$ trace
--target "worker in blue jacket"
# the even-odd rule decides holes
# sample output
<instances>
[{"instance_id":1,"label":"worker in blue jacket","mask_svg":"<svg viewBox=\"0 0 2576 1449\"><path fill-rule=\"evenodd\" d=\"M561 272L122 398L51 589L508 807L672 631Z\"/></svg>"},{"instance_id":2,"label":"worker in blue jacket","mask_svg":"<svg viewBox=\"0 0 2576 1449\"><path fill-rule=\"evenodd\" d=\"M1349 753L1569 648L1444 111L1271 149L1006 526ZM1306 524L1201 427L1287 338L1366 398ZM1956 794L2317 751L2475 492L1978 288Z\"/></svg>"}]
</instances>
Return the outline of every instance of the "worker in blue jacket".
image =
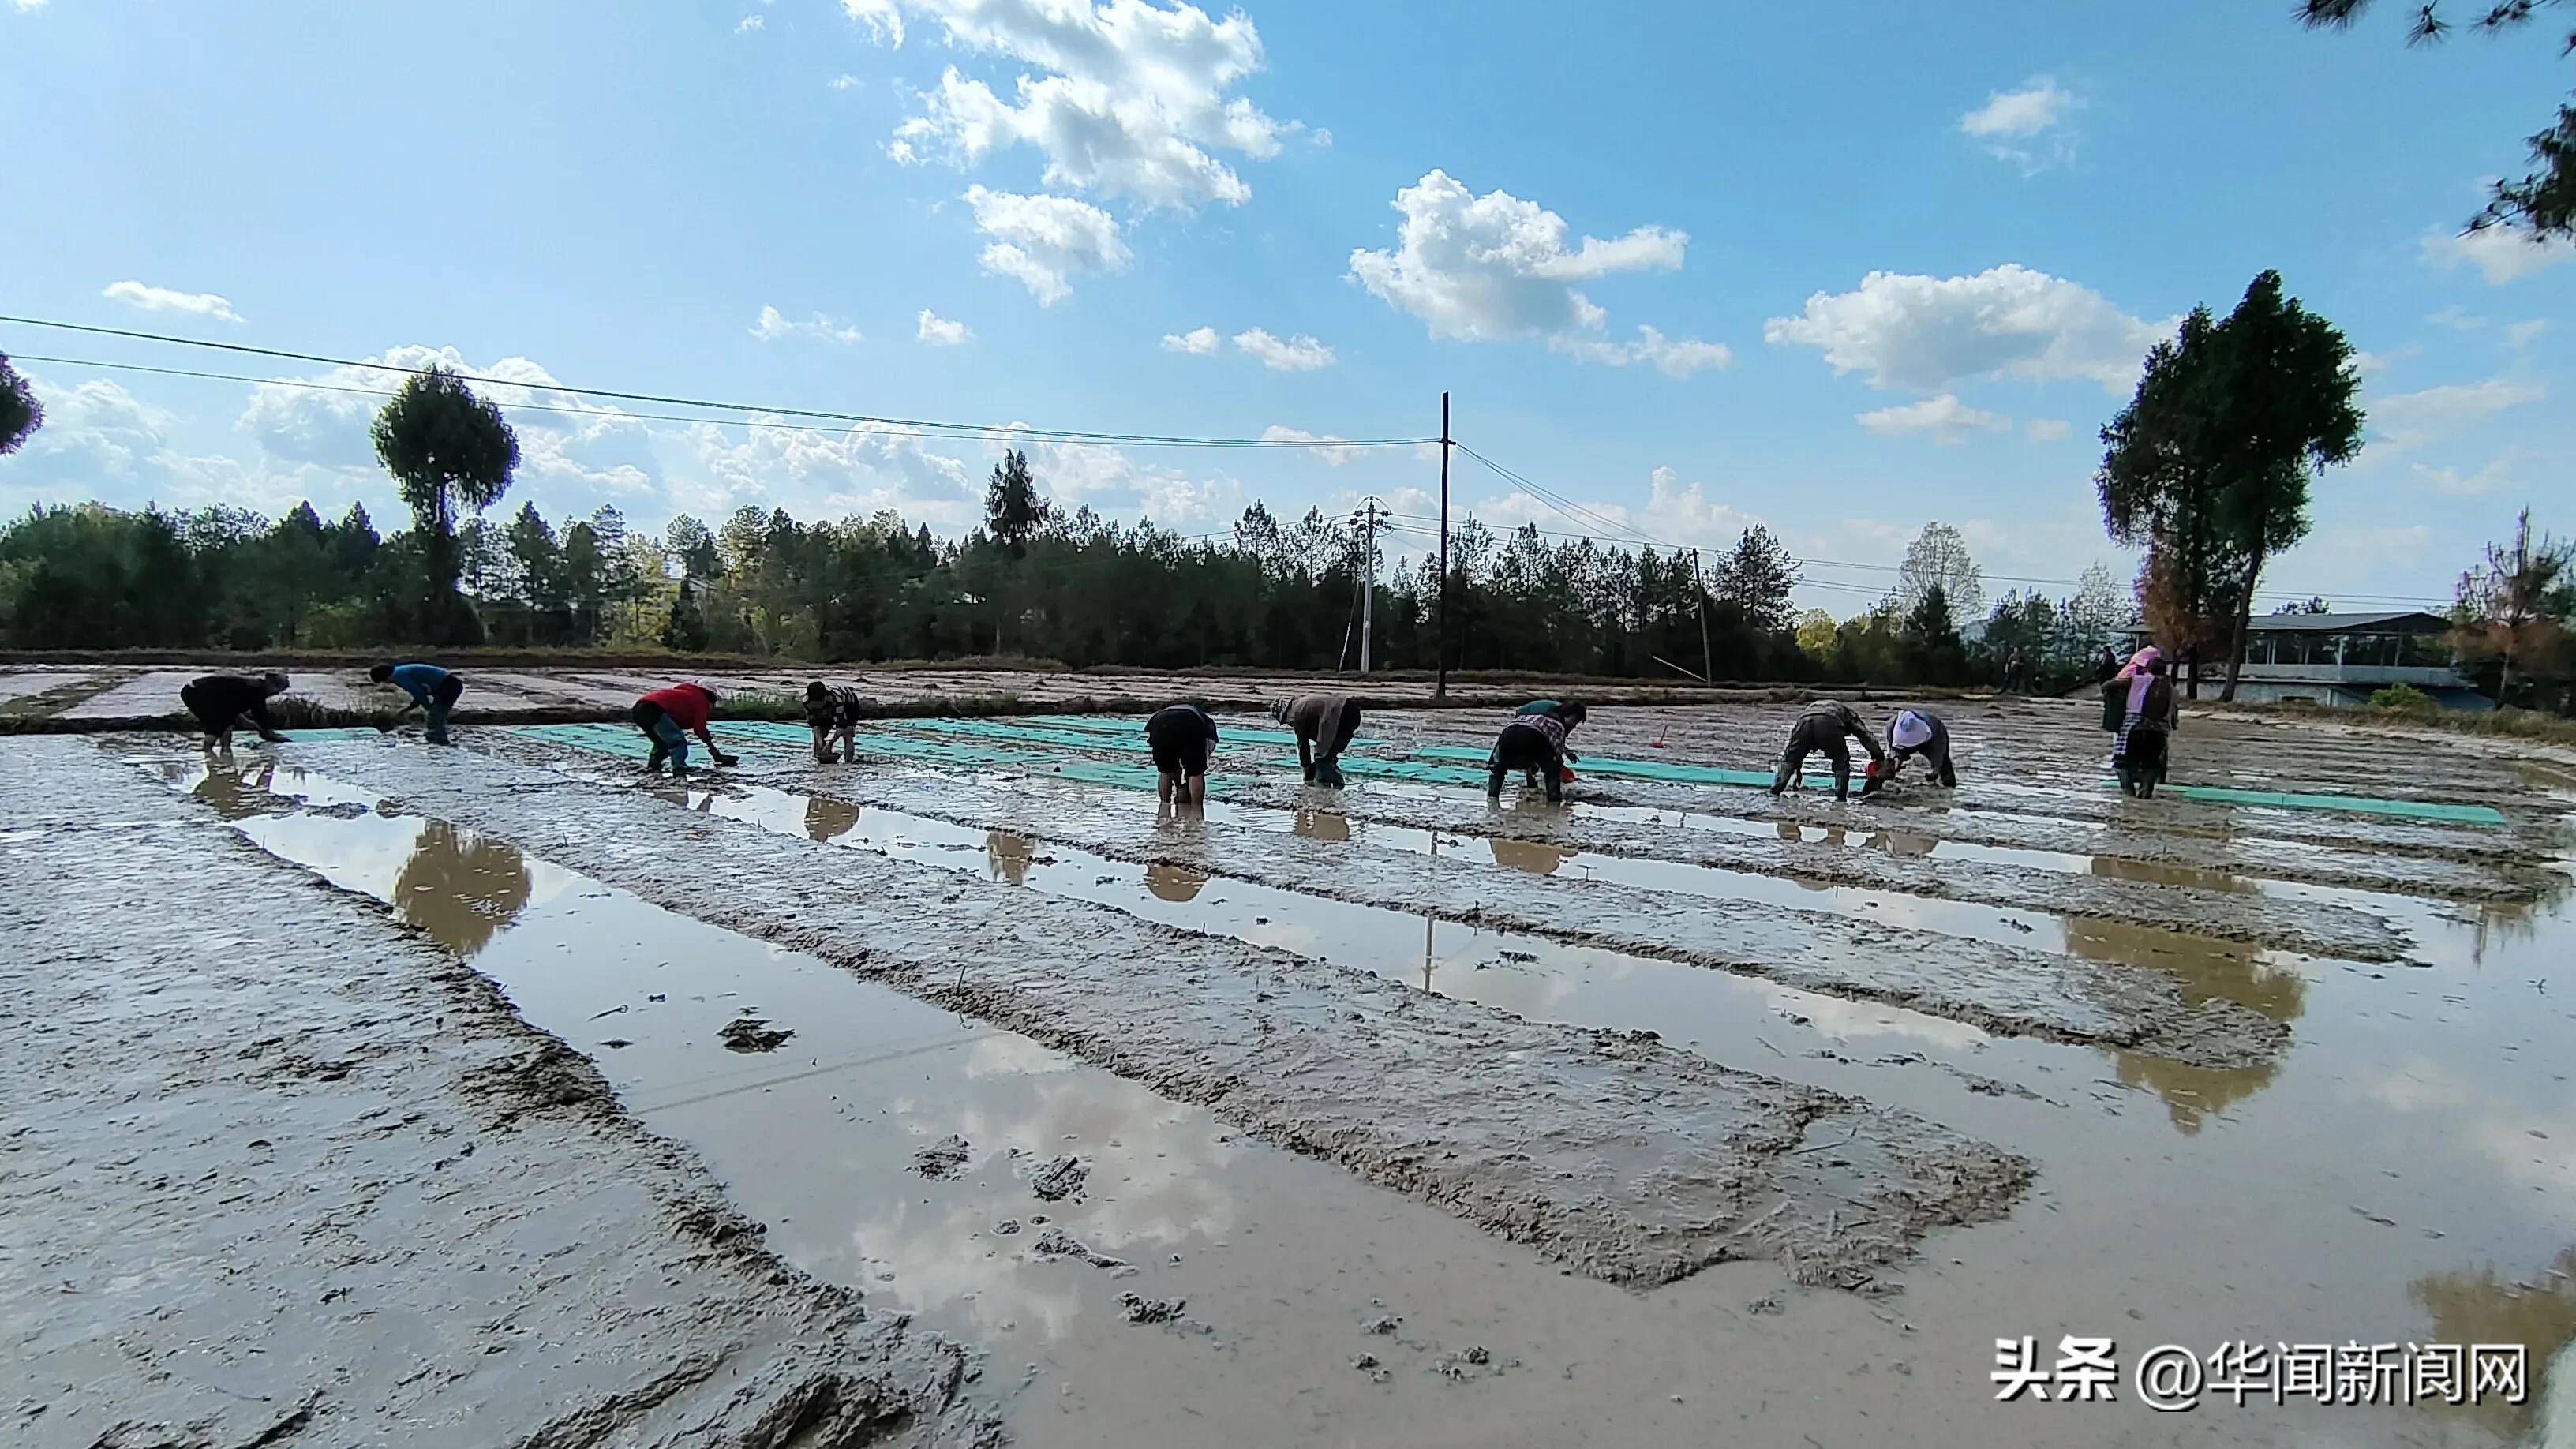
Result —
<instances>
[{"instance_id":1,"label":"worker in blue jacket","mask_svg":"<svg viewBox=\"0 0 2576 1449\"><path fill-rule=\"evenodd\" d=\"M460 675L428 663L413 662L396 664L377 664L370 669L370 679L402 689L412 701L394 716L396 722L415 708L424 711L427 741L434 745L450 745L448 731L449 718L465 684Z\"/></svg>"}]
</instances>

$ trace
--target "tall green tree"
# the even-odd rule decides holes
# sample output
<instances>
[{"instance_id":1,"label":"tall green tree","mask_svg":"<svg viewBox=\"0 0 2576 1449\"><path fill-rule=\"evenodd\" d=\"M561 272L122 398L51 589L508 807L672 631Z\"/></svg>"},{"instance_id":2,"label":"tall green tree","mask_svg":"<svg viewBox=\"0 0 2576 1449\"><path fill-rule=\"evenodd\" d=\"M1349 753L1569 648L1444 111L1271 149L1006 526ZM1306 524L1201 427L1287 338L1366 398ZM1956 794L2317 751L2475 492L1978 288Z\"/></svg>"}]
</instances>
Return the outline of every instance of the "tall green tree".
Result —
<instances>
[{"instance_id":1,"label":"tall green tree","mask_svg":"<svg viewBox=\"0 0 2576 1449\"><path fill-rule=\"evenodd\" d=\"M1003 620L1021 609L1016 565L1027 556L1029 542L1049 520L1052 506L1038 494L1024 451L1009 450L991 474L986 499L987 526L994 540L1004 548L1012 565L1012 576L1004 591L1008 596L1001 600L995 631L995 652L1003 651Z\"/></svg>"},{"instance_id":2,"label":"tall green tree","mask_svg":"<svg viewBox=\"0 0 2576 1449\"><path fill-rule=\"evenodd\" d=\"M2252 281L2239 305L2217 329L2214 385L2203 397L2215 410L2203 435L2212 448L2219 481L2217 520L2244 572L2231 587L2235 610L2221 700L2235 698L2256 591L2266 562L2296 544L2310 529L2310 486L2326 469L2348 463L2361 449L2363 422L2353 347L2341 331L2284 293L2281 274L2267 269Z\"/></svg>"},{"instance_id":3,"label":"tall green tree","mask_svg":"<svg viewBox=\"0 0 2576 1449\"><path fill-rule=\"evenodd\" d=\"M12 368L6 355L0 353L0 457L14 451L42 425L44 415L41 404L34 396L32 384Z\"/></svg>"},{"instance_id":4,"label":"tall green tree","mask_svg":"<svg viewBox=\"0 0 2576 1449\"><path fill-rule=\"evenodd\" d=\"M476 631L457 591L459 571L456 525L461 512L479 513L507 492L519 459L518 440L497 405L477 394L456 374L434 366L407 379L374 420L372 435L379 461L396 480L403 500L413 511L426 568L424 642L469 642Z\"/></svg>"},{"instance_id":5,"label":"tall green tree","mask_svg":"<svg viewBox=\"0 0 2576 1449\"><path fill-rule=\"evenodd\" d=\"M2134 397L2099 433L2107 451L2095 479L2107 530L2114 540L2146 550L2138 590L2149 627L2166 649L2183 660L2187 691L2197 699L2200 660L2222 640L2232 607L2224 587L2243 571L2219 515L2222 486L2212 431L2218 410L2217 321L2205 305L2186 315L2176 337L2150 348Z\"/></svg>"},{"instance_id":6,"label":"tall green tree","mask_svg":"<svg viewBox=\"0 0 2576 1449\"><path fill-rule=\"evenodd\" d=\"M2561 104L2553 124L2527 138L2533 169L2522 178L2491 181L2489 205L2470 223L2472 229L2504 224L2537 239L2576 236L2576 108ZM2523 27L2568 0L2481 0L2483 13L2471 10L2468 27L2490 35ZM2428 45L2447 37L2459 24L2443 13L2443 0L2411 0L2407 38L2410 45ZM2370 5L2370 0L2302 0L2298 16L2311 28L2348 28ZM2561 56L2576 54L2576 31L2565 35Z\"/></svg>"},{"instance_id":7,"label":"tall green tree","mask_svg":"<svg viewBox=\"0 0 2576 1449\"><path fill-rule=\"evenodd\" d=\"M1793 617L1791 594L1801 578L1798 566L1783 544L1762 525L1756 524L1741 535L1738 543L1723 562L1711 588L1716 600L1732 606L1751 629L1767 634L1789 629Z\"/></svg>"}]
</instances>

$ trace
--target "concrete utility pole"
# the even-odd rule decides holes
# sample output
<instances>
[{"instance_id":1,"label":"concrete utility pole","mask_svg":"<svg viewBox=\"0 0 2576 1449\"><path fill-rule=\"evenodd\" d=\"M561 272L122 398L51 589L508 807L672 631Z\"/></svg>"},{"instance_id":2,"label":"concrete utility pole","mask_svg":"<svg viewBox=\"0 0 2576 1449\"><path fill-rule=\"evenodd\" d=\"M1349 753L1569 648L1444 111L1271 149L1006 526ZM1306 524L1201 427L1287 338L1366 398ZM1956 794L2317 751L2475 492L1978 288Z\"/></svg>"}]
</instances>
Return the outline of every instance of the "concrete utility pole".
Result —
<instances>
[{"instance_id":1,"label":"concrete utility pole","mask_svg":"<svg viewBox=\"0 0 2576 1449\"><path fill-rule=\"evenodd\" d=\"M1363 572L1359 672L1366 676L1372 669L1373 605L1376 581L1377 533L1379 518L1379 501L1373 494L1364 500L1363 520Z\"/></svg>"},{"instance_id":2,"label":"concrete utility pole","mask_svg":"<svg viewBox=\"0 0 2576 1449\"><path fill-rule=\"evenodd\" d=\"M1713 668L1711 659L1707 618L1707 594L1700 564L1700 551L1694 547L1691 551L1694 573L1695 592L1698 596L1698 609L1703 648L1703 680L1713 682Z\"/></svg>"},{"instance_id":3,"label":"concrete utility pole","mask_svg":"<svg viewBox=\"0 0 2576 1449\"><path fill-rule=\"evenodd\" d=\"M1436 673L1435 698L1445 698L1448 663L1449 572L1447 567L1449 531L1450 394L1444 390L1442 408L1438 566L1437 612L1435 636Z\"/></svg>"}]
</instances>

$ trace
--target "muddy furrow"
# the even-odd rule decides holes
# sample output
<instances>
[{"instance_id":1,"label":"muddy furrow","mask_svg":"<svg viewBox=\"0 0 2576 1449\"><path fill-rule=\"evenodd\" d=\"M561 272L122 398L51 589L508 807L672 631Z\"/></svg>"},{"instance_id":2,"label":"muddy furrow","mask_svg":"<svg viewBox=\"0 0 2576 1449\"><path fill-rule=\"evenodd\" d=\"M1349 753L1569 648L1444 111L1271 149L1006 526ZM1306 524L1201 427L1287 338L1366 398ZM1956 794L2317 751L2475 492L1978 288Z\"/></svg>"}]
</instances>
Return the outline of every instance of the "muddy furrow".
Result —
<instances>
[{"instance_id":1,"label":"muddy furrow","mask_svg":"<svg viewBox=\"0 0 2576 1449\"><path fill-rule=\"evenodd\" d=\"M2383 962L2404 959L2409 946L2404 934L2382 917L2348 906L1953 858L1906 856L1821 842L1750 839L1723 834L1537 811L1514 812L1500 820L1490 811L1415 797L1351 793L1338 802L1350 818L1474 836L1503 835L1603 854L1679 861L1710 868L1962 901L2010 909L2128 921L2189 923L2180 928L2207 937L2348 960ZM1275 808L1313 807L1313 793L1265 781L1232 795L1237 802Z\"/></svg>"},{"instance_id":2,"label":"muddy furrow","mask_svg":"<svg viewBox=\"0 0 2576 1449\"><path fill-rule=\"evenodd\" d=\"M1460 858L1386 851L1243 827L1193 823L1185 830L1163 829L1143 810L1056 791L1036 801L1023 794L914 775L876 775L821 769L794 778L795 788L841 800L982 827L998 825L1123 861L1172 864L1325 898L1728 971L1809 991L1889 1004L1965 1022L1996 1033L2119 1047L2206 1067L2252 1067L2274 1059L2288 1037L2286 1026L2237 1003L2218 998L2187 1005L2180 982L2169 974L1751 901L1710 899L1607 881L1546 877Z\"/></svg>"},{"instance_id":3,"label":"muddy furrow","mask_svg":"<svg viewBox=\"0 0 2576 1449\"><path fill-rule=\"evenodd\" d=\"M865 855L675 808L639 790L606 787L494 758L347 742L298 750L298 765L392 797L421 813L484 831L671 910L835 961L909 993L1018 1032L1432 1204L1609 1282L1655 1285L1729 1258L1773 1258L1802 1281L1853 1286L1906 1254L1925 1231L1999 1216L2023 1193L2032 1171L2025 1160L1908 1114L1711 1063L1638 1034L1551 1027L1278 951L1140 921L1109 907L966 881L938 867Z\"/></svg>"},{"instance_id":4,"label":"muddy furrow","mask_svg":"<svg viewBox=\"0 0 2576 1449\"><path fill-rule=\"evenodd\" d=\"M13 1443L48 1446L447 1443L537 1445L945 1446L994 1442L996 1428L960 1395L972 1362L960 1348L797 1273L765 1248L692 1158L638 1128L585 1058L526 1025L484 979L374 905L263 854L225 824L78 740L20 742L4 794L13 818L168 822L73 830L18 828L0 847L0 1074L9 1084L7 1153L0 1155L0 1237L12 1270L0 1276L0 1317L13 1359Z\"/></svg>"},{"instance_id":5,"label":"muddy furrow","mask_svg":"<svg viewBox=\"0 0 2576 1449\"><path fill-rule=\"evenodd\" d=\"M2473 850L2436 853L2374 853L2250 833L2169 833L2134 822L2096 823L1990 810L1952 809L1939 797L1913 805L1894 800L1844 808L1826 800L1729 799L1714 802L1666 787L1635 788L1640 782L1595 780L1582 799L1678 814L1708 815L1844 831L1857 844L1881 835L2045 852L2174 871L2474 902L2532 900L2546 887L2536 864L2542 854L2511 836L2494 831Z\"/></svg>"}]
</instances>

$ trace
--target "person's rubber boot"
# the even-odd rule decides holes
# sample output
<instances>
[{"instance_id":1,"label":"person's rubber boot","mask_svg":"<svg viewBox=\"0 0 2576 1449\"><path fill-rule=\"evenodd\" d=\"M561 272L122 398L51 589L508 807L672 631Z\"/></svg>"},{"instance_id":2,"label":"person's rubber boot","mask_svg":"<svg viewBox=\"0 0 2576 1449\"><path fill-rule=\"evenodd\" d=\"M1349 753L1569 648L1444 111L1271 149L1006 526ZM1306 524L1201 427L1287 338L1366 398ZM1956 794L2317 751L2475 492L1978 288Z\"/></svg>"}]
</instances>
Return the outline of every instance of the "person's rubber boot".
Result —
<instances>
[{"instance_id":1,"label":"person's rubber boot","mask_svg":"<svg viewBox=\"0 0 2576 1449\"><path fill-rule=\"evenodd\" d=\"M650 752L647 764L647 772L659 772L668 757L668 748L656 744Z\"/></svg>"}]
</instances>

